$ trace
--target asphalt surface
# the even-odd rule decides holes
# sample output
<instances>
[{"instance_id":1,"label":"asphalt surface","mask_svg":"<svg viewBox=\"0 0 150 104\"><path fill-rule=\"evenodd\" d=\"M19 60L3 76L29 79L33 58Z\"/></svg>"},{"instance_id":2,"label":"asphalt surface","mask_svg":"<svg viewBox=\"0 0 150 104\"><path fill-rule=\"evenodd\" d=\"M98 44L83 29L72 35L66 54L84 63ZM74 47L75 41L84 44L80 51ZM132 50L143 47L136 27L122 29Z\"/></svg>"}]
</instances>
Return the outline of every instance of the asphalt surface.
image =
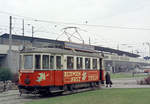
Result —
<instances>
[{"instance_id":1,"label":"asphalt surface","mask_svg":"<svg viewBox=\"0 0 150 104\"><path fill-rule=\"evenodd\" d=\"M17 90L11 90L9 91L5 91L7 92L0 93L0 104L24 104L26 102L32 101L40 99L49 98L47 97L43 97L32 95L28 95L24 94L21 96L19 96L19 91ZM141 80L143 78L122 78L120 79L114 79L112 80L113 84L111 88L150 88L150 85L137 85L137 81ZM104 85L102 88L106 88L107 89Z\"/></svg>"},{"instance_id":2,"label":"asphalt surface","mask_svg":"<svg viewBox=\"0 0 150 104\"><path fill-rule=\"evenodd\" d=\"M143 80L143 78L136 78L132 77L134 78L125 78L113 79L112 81L113 83L112 88L150 88L150 85L140 85L136 83L139 82L141 80Z\"/></svg>"}]
</instances>

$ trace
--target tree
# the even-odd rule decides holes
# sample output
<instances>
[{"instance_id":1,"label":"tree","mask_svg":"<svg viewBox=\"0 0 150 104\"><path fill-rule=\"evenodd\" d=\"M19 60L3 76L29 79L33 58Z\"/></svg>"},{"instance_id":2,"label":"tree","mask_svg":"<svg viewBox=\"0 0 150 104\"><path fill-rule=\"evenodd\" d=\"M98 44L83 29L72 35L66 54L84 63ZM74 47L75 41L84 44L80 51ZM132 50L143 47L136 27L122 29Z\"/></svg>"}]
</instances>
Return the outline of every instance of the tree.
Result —
<instances>
[{"instance_id":1,"label":"tree","mask_svg":"<svg viewBox=\"0 0 150 104\"><path fill-rule=\"evenodd\" d=\"M10 70L11 69L5 68L0 68L0 81L4 81L4 82L8 80L11 80L12 78L12 74Z\"/></svg>"}]
</instances>

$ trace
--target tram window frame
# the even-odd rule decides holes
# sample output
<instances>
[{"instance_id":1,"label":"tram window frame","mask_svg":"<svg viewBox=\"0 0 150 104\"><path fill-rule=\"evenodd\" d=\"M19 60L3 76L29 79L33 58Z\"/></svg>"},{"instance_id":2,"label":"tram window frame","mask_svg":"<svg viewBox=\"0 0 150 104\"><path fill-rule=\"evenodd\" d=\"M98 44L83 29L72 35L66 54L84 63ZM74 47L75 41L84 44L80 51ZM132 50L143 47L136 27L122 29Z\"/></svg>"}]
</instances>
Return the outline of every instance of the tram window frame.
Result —
<instances>
[{"instance_id":1,"label":"tram window frame","mask_svg":"<svg viewBox=\"0 0 150 104\"><path fill-rule=\"evenodd\" d=\"M77 69L83 69L83 57L76 57L76 65Z\"/></svg>"},{"instance_id":2,"label":"tram window frame","mask_svg":"<svg viewBox=\"0 0 150 104\"><path fill-rule=\"evenodd\" d=\"M23 55L20 55L19 58L19 70L23 69Z\"/></svg>"},{"instance_id":3,"label":"tram window frame","mask_svg":"<svg viewBox=\"0 0 150 104\"><path fill-rule=\"evenodd\" d=\"M43 55L42 58L42 69L47 69L47 71L50 67L49 63L50 59L49 61L49 55ZM45 59L44 60L44 58L45 58Z\"/></svg>"},{"instance_id":4,"label":"tram window frame","mask_svg":"<svg viewBox=\"0 0 150 104\"><path fill-rule=\"evenodd\" d=\"M67 56L67 69L74 69L74 57L72 56Z\"/></svg>"},{"instance_id":5,"label":"tram window frame","mask_svg":"<svg viewBox=\"0 0 150 104\"><path fill-rule=\"evenodd\" d=\"M50 69L54 69L54 63L56 62L54 61L54 56L53 55L50 55L50 61L49 62L50 62ZM53 58L52 58L53 57ZM52 60L53 59L53 60Z\"/></svg>"},{"instance_id":6,"label":"tram window frame","mask_svg":"<svg viewBox=\"0 0 150 104\"><path fill-rule=\"evenodd\" d=\"M61 69L62 67L62 59L61 61L62 57L60 56L56 56L56 69ZM60 58L59 60L57 59Z\"/></svg>"},{"instance_id":7,"label":"tram window frame","mask_svg":"<svg viewBox=\"0 0 150 104\"><path fill-rule=\"evenodd\" d=\"M98 69L98 65L97 65L98 61L97 58L94 58L92 59L92 69ZM95 60L96 60L96 61ZM94 61L95 61L95 62ZM95 63L96 62L96 63Z\"/></svg>"},{"instance_id":8,"label":"tram window frame","mask_svg":"<svg viewBox=\"0 0 150 104\"><path fill-rule=\"evenodd\" d=\"M85 69L91 69L91 58L88 57L85 57ZM87 62L86 62L87 61ZM88 61L89 61L89 62ZM88 62L88 63L87 63Z\"/></svg>"},{"instance_id":9,"label":"tram window frame","mask_svg":"<svg viewBox=\"0 0 150 104\"><path fill-rule=\"evenodd\" d=\"M25 70L29 70L33 69L33 55L23 55L23 69ZM26 60L27 58L24 57L29 57L27 56L31 56L30 59ZM26 63L27 61L27 65Z\"/></svg>"},{"instance_id":10,"label":"tram window frame","mask_svg":"<svg viewBox=\"0 0 150 104\"><path fill-rule=\"evenodd\" d=\"M35 70L41 70L41 60L42 56L39 54L35 54ZM40 65L37 65L37 60L36 56L40 56L38 60L39 60L38 63ZM37 66L38 66L38 67L37 68Z\"/></svg>"}]
</instances>

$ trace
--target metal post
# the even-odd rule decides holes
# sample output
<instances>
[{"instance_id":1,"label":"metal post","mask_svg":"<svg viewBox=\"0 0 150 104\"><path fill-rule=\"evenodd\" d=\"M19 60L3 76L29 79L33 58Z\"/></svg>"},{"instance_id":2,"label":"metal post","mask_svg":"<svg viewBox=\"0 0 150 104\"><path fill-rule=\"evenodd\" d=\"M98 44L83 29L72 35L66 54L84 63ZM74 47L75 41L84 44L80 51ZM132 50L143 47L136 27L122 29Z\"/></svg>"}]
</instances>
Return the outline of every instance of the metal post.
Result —
<instances>
[{"instance_id":1,"label":"metal post","mask_svg":"<svg viewBox=\"0 0 150 104\"><path fill-rule=\"evenodd\" d=\"M34 26L32 26L32 37L33 39L34 31Z\"/></svg>"},{"instance_id":2,"label":"metal post","mask_svg":"<svg viewBox=\"0 0 150 104\"><path fill-rule=\"evenodd\" d=\"M148 41L147 45L149 46L149 58L150 56L150 43Z\"/></svg>"},{"instance_id":3,"label":"metal post","mask_svg":"<svg viewBox=\"0 0 150 104\"><path fill-rule=\"evenodd\" d=\"M150 43L148 42L145 43L148 45L149 49L149 58L150 56Z\"/></svg>"},{"instance_id":4,"label":"metal post","mask_svg":"<svg viewBox=\"0 0 150 104\"><path fill-rule=\"evenodd\" d=\"M9 33L9 53L12 49L12 16L10 16L10 20Z\"/></svg>"},{"instance_id":5,"label":"metal post","mask_svg":"<svg viewBox=\"0 0 150 104\"><path fill-rule=\"evenodd\" d=\"M22 21L22 35L24 39L24 18ZM25 40L23 40L23 49L25 46Z\"/></svg>"},{"instance_id":6,"label":"metal post","mask_svg":"<svg viewBox=\"0 0 150 104\"><path fill-rule=\"evenodd\" d=\"M89 45L91 45L91 40L89 36Z\"/></svg>"},{"instance_id":7,"label":"metal post","mask_svg":"<svg viewBox=\"0 0 150 104\"><path fill-rule=\"evenodd\" d=\"M32 44L33 46L33 42L34 32L34 26L32 26L32 42L31 40Z\"/></svg>"},{"instance_id":8,"label":"metal post","mask_svg":"<svg viewBox=\"0 0 150 104\"><path fill-rule=\"evenodd\" d=\"M12 16L10 16L9 21L10 22L9 27L9 44L8 57L8 68L12 69L11 68L12 58Z\"/></svg>"}]
</instances>

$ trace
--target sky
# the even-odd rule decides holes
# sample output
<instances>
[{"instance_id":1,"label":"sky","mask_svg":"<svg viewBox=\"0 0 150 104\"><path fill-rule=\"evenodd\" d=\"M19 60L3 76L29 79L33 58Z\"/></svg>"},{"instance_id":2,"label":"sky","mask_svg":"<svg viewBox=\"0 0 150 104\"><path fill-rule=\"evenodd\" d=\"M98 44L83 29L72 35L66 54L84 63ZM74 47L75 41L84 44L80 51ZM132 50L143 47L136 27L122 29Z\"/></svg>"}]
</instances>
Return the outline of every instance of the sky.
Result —
<instances>
[{"instance_id":1,"label":"sky","mask_svg":"<svg viewBox=\"0 0 150 104\"><path fill-rule=\"evenodd\" d=\"M88 45L90 39L91 44L114 48L115 49L119 48L121 50L131 52L132 50L135 54L137 49L140 53L140 55L145 56L149 54L148 45L144 44L147 42L150 42L150 13L149 14L150 8L150 0L0 0L0 34L8 32L9 20L9 16L12 15L13 17L13 33L18 35L22 35L22 18L24 17L25 25L25 36L31 36L31 26L34 26L34 36L37 37L52 39L67 40L67 36L63 34L63 28L68 27L78 27L78 31L83 39ZM36 22L28 19L27 17L34 18L40 20L44 20L48 21L57 22L57 23ZM125 29L115 28L108 28L107 26L117 27L140 28L149 29L149 30L135 29L131 29L123 28ZM67 32L71 34L75 31L72 29L68 29ZM71 38L72 41L80 42L81 41ZM76 23L74 24L61 24L64 23ZM79 33L75 35L79 38ZM77 24L85 24L83 25L75 25ZM101 27L105 25L107 27ZM23 17L18 17L22 15ZM88 26L93 25L95 26Z\"/></svg>"}]
</instances>

